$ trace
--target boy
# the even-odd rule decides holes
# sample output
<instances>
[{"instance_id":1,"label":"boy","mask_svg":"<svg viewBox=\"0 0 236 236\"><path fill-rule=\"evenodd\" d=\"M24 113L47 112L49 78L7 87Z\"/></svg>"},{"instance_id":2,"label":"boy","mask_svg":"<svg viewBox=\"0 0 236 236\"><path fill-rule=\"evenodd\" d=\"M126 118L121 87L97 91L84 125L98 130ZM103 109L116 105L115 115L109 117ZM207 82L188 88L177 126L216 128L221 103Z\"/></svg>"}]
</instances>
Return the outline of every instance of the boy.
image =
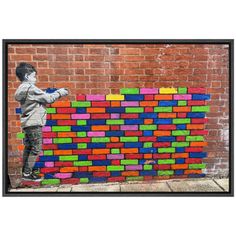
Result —
<instances>
[{"instance_id":1,"label":"boy","mask_svg":"<svg viewBox=\"0 0 236 236\"><path fill-rule=\"evenodd\" d=\"M36 80L36 75L37 71L32 65L25 63L20 63L16 70L16 75L21 82L21 84L18 88L15 94L15 99L20 102L22 114L20 120L22 129L25 134L24 143L25 146L23 156L23 164L22 175L23 179L28 180L35 181L39 181L42 179L40 177L33 168L36 160L39 155L41 151L42 145L42 128L46 123L46 104L50 104L54 102L61 97L68 95L68 91L63 88L57 90L53 93L50 94L43 91L35 86Z\"/></svg>"}]
</instances>

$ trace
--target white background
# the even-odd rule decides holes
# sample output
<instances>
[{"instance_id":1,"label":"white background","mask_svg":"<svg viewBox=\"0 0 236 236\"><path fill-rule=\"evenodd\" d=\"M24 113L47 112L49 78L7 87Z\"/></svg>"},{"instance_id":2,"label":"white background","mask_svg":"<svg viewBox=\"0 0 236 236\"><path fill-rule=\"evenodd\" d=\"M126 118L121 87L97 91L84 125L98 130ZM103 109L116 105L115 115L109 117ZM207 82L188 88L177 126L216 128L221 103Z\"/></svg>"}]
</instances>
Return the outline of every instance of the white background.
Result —
<instances>
[{"instance_id":1,"label":"white background","mask_svg":"<svg viewBox=\"0 0 236 236\"><path fill-rule=\"evenodd\" d=\"M72 0L61 1L49 0L34 1L30 0L7 0L0 2L0 38L11 39L231 39L235 38L236 32L235 24L236 20L234 1L202 0L195 1L185 0L147 0L139 1L121 0L117 1L107 0L86 1ZM189 235L193 236L206 235L235 235L235 221L236 203L235 198L185 197L109 197L97 198L93 197L87 198L70 197L65 198L59 197L22 197L14 198L0 198L0 211L1 217L0 222L2 235L35 235L91 235L169 235L182 236Z\"/></svg>"}]
</instances>

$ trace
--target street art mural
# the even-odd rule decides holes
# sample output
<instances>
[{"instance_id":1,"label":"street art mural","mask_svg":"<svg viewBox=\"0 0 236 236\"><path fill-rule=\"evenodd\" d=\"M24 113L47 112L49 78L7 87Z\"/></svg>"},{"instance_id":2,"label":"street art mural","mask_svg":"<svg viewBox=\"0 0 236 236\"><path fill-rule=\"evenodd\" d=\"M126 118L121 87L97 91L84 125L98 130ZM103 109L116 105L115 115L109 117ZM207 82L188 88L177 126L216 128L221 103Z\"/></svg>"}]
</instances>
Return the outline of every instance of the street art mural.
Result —
<instances>
[{"instance_id":1,"label":"street art mural","mask_svg":"<svg viewBox=\"0 0 236 236\"><path fill-rule=\"evenodd\" d=\"M41 183L35 182L25 182L24 185L41 185L110 182L140 180L147 180L164 177L203 177L205 165L203 159L208 156L203 147L207 145L203 137L209 132L204 129L207 120L206 115L209 110L206 100L210 100L210 95L206 93L205 88L194 88L180 87L178 88L124 88L120 90L120 94L96 95L77 95L76 101L58 101L50 105L47 109L47 122L43 130L43 150L35 165L44 179ZM18 138L23 139L24 133L18 133ZM21 111L18 107L15 112L20 115ZM46 91L52 92L53 88Z\"/></svg>"}]
</instances>

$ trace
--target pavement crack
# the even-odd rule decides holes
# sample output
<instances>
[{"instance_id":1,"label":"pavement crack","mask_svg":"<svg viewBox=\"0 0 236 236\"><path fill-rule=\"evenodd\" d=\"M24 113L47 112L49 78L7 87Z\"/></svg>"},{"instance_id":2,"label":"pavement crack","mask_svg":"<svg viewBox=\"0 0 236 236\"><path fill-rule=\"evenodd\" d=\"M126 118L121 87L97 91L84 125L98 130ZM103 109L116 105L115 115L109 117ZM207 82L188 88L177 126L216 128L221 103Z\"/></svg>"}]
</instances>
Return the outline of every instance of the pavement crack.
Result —
<instances>
[{"instance_id":1,"label":"pavement crack","mask_svg":"<svg viewBox=\"0 0 236 236\"><path fill-rule=\"evenodd\" d=\"M166 183L168 187L171 191L172 192L174 192L169 183L167 181Z\"/></svg>"},{"instance_id":2,"label":"pavement crack","mask_svg":"<svg viewBox=\"0 0 236 236\"><path fill-rule=\"evenodd\" d=\"M219 187L221 188L219 189L221 189L225 192L227 191L216 181L214 180L216 179L212 179L215 184Z\"/></svg>"}]
</instances>

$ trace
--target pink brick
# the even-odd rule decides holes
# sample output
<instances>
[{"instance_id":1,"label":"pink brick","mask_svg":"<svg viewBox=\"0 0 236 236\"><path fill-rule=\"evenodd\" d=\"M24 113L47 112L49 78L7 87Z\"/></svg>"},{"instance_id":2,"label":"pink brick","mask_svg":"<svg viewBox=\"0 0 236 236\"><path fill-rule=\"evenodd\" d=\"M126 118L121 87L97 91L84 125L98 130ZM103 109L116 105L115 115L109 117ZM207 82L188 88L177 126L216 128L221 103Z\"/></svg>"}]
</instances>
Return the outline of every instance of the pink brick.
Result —
<instances>
[{"instance_id":1,"label":"pink brick","mask_svg":"<svg viewBox=\"0 0 236 236\"><path fill-rule=\"evenodd\" d=\"M105 137L105 132L101 131L102 132L89 132L87 133L88 137Z\"/></svg>"},{"instance_id":2,"label":"pink brick","mask_svg":"<svg viewBox=\"0 0 236 236\"><path fill-rule=\"evenodd\" d=\"M44 138L43 140L43 144L52 144L52 139L50 138Z\"/></svg>"},{"instance_id":3,"label":"pink brick","mask_svg":"<svg viewBox=\"0 0 236 236\"><path fill-rule=\"evenodd\" d=\"M138 130L138 125L121 125L121 130Z\"/></svg>"},{"instance_id":4,"label":"pink brick","mask_svg":"<svg viewBox=\"0 0 236 236\"><path fill-rule=\"evenodd\" d=\"M51 131L51 127L49 126L44 126L42 129L43 132L50 132Z\"/></svg>"},{"instance_id":5,"label":"pink brick","mask_svg":"<svg viewBox=\"0 0 236 236\"><path fill-rule=\"evenodd\" d=\"M120 118L120 114L116 113L112 113L111 116L112 119L119 119Z\"/></svg>"},{"instance_id":6,"label":"pink brick","mask_svg":"<svg viewBox=\"0 0 236 236\"><path fill-rule=\"evenodd\" d=\"M128 165L124 168L127 170L142 170L142 165Z\"/></svg>"},{"instance_id":7,"label":"pink brick","mask_svg":"<svg viewBox=\"0 0 236 236\"><path fill-rule=\"evenodd\" d=\"M91 101L104 101L105 99L105 95L86 95L86 100Z\"/></svg>"},{"instance_id":8,"label":"pink brick","mask_svg":"<svg viewBox=\"0 0 236 236\"><path fill-rule=\"evenodd\" d=\"M107 157L107 159L124 159L124 154L108 154Z\"/></svg>"},{"instance_id":9,"label":"pink brick","mask_svg":"<svg viewBox=\"0 0 236 236\"><path fill-rule=\"evenodd\" d=\"M158 93L158 89L156 88L141 88L140 90L140 94L157 94Z\"/></svg>"},{"instance_id":10,"label":"pink brick","mask_svg":"<svg viewBox=\"0 0 236 236\"><path fill-rule=\"evenodd\" d=\"M139 102L135 101L124 101L126 102L121 102L121 106L123 107L132 106L139 106Z\"/></svg>"},{"instance_id":11,"label":"pink brick","mask_svg":"<svg viewBox=\"0 0 236 236\"><path fill-rule=\"evenodd\" d=\"M73 119L89 119L90 118L90 114L72 114L71 117Z\"/></svg>"},{"instance_id":12,"label":"pink brick","mask_svg":"<svg viewBox=\"0 0 236 236\"><path fill-rule=\"evenodd\" d=\"M54 162L45 162L45 167L54 167Z\"/></svg>"},{"instance_id":13,"label":"pink brick","mask_svg":"<svg viewBox=\"0 0 236 236\"><path fill-rule=\"evenodd\" d=\"M191 94L187 94L185 95L174 95L174 100L191 100L192 99L192 95Z\"/></svg>"},{"instance_id":14,"label":"pink brick","mask_svg":"<svg viewBox=\"0 0 236 236\"><path fill-rule=\"evenodd\" d=\"M56 178L62 179L71 178L72 177L72 173L57 173L53 176Z\"/></svg>"}]
</instances>

